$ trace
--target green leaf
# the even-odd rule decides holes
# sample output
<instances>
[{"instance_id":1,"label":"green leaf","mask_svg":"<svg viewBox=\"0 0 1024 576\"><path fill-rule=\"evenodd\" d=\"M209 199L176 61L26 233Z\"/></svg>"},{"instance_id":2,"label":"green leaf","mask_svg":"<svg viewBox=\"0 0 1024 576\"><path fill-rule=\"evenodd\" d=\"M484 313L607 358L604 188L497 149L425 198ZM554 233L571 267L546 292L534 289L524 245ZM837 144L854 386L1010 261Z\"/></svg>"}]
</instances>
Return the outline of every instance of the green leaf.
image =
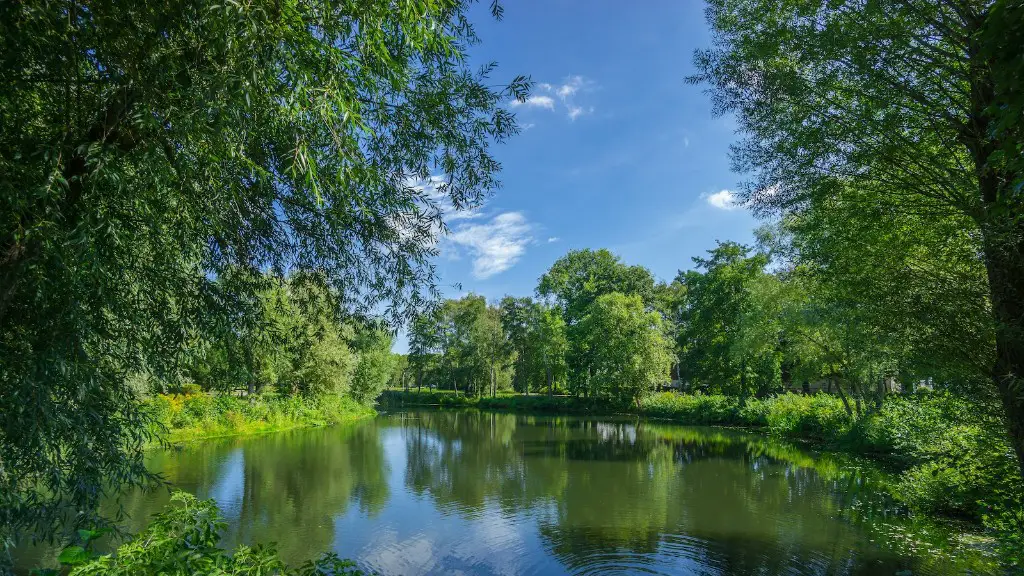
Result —
<instances>
[{"instance_id":1,"label":"green leaf","mask_svg":"<svg viewBox=\"0 0 1024 576\"><path fill-rule=\"evenodd\" d=\"M58 561L63 565L69 565L73 566L85 563L90 559L90 555L82 546L70 546L63 550L58 557Z\"/></svg>"}]
</instances>

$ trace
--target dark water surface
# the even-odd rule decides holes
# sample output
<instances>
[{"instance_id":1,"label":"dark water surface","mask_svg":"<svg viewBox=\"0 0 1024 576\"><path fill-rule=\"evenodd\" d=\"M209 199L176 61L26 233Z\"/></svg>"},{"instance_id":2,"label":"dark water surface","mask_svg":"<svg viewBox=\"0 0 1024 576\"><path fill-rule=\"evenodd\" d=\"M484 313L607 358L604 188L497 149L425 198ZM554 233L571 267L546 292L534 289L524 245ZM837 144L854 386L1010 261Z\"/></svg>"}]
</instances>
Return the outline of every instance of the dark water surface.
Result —
<instances>
[{"instance_id":1,"label":"dark water surface","mask_svg":"<svg viewBox=\"0 0 1024 576\"><path fill-rule=\"evenodd\" d=\"M807 452L771 438L719 429L682 427L644 421L530 416L459 411L413 411L381 416L364 424L206 442L152 454L150 464L176 486L217 502L229 525L224 545L274 541L287 561L297 562L331 550L381 574L578 574L601 573L726 574L961 574L987 565L979 554L950 545L951 538L936 527L914 523L888 503L878 488L886 477L865 467ZM168 501L166 492L128 494L123 498L135 531Z\"/></svg>"}]
</instances>

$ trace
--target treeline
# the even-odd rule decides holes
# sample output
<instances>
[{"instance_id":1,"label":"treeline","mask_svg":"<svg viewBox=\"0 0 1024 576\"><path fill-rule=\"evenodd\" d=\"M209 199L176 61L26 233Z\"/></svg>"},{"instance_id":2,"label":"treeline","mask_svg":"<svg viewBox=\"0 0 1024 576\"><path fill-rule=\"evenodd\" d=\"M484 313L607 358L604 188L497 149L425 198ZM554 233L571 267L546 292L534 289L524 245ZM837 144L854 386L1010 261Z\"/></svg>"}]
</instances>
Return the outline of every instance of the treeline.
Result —
<instances>
[{"instance_id":1,"label":"treeline","mask_svg":"<svg viewBox=\"0 0 1024 576\"><path fill-rule=\"evenodd\" d=\"M648 297L654 289L653 278L645 268L626 266L606 250L572 252L557 262L541 280L537 298L507 296L495 304L488 304L482 296L470 295L458 300L446 300L442 305L413 319L409 331L408 367L414 385L461 390L472 395L495 394L500 390L512 390L525 394L541 392L632 401L668 378L671 348L662 314L651 307Z\"/></svg>"},{"instance_id":2,"label":"treeline","mask_svg":"<svg viewBox=\"0 0 1024 576\"><path fill-rule=\"evenodd\" d=\"M247 295L245 301L232 303L244 311L231 329L196 331L182 355L179 373L156 376L145 374L134 379L141 393L185 393L198 391L250 395L270 392L280 396L301 396L307 398L346 396L361 404L371 404L391 379L397 358L391 353L392 337L386 326L377 321L346 313L339 305L340 297L320 274L298 271L284 276L233 270L216 280L215 284L225 284L223 290Z\"/></svg>"},{"instance_id":3,"label":"treeline","mask_svg":"<svg viewBox=\"0 0 1024 576\"><path fill-rule=\"evenodd\" d=\"M853 298L854 287L841 287L823 270L796 260L793 246L796 224L785 223L759 230L757 249L732 242L721 242L704 257L693 258L694 269L680 272L671 282L658 282L645 267L627 265L607 250L576 250L561 257L540 279L535 298L507 296L490 304L479 294L448 301L411 322L405 386L451 389L473 395L494 395L500 390L607 398L633 403L655 388L667 387L746 398L761 397L786 390L810 392L822 389L839 395L849 416L858 416L892 392L922 388L964 392L978 389L985 376L948 351L972 338L962 333L953 341L939 341L930 315L923 316L888 299L869 300L866 293Z\"/></svg>"}]
</instances>

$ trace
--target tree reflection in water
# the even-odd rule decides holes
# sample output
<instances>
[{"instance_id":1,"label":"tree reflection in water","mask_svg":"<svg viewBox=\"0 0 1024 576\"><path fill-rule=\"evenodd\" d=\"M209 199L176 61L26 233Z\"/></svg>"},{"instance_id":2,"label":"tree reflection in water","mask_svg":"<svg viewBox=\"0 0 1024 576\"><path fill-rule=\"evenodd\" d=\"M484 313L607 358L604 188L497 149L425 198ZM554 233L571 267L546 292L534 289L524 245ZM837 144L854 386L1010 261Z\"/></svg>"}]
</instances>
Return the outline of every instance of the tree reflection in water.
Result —
<instances>
[{"instance_id":1,"label":"tree reflection in water","mask_svg":"<svg viewBox=\"0 0 1024 576\"><path fill-rule=\"evenodd\" d=\"M481 574L635 571L711 574L890 574L909 569L915 574L985 573L989 566L985 557L947 546L948 537L929 525L933 537L900 547L906 536L921 532L882 495L886 475L860 463L826 455L814 455L773 438L720 429L682 427L640 420L543 417L469 411L421 411L386 415L359 425L206 442L151 454L150 465L175 486L217 501L229 523L225 544L276 542L285 560L294 562L332 550L382 574L463 573ZM121 500L132 519L127 528L137 531L167 500L166 491L126 493Z\"/></svg>"},{"instance_id":2,"label":"tree reflection in water","mask_svg":"<svg viewBox=\"0 0 1024 576\"><path fill-rule=\"evenodd\" d=\"M536 417L510 414L440 411L415 413L415 418L399 419L406 441L406 486L417 494L428 495L442 510L453 510L467 518L479 517L492 502L508 515L534 516L546 547L570 571L622 569L684 571L731 574L766 573L889 574L904 570L928 573L960 573L979 559L971 557L953 563L948 555L911 555L876 541L885 537L877 528L907 522L879 489L886 475L857 463L823 455L813 456L779 440L718 429L702 429L655 424L637 419L614 421L564 417Z\"/></svg>"}]
</instances>

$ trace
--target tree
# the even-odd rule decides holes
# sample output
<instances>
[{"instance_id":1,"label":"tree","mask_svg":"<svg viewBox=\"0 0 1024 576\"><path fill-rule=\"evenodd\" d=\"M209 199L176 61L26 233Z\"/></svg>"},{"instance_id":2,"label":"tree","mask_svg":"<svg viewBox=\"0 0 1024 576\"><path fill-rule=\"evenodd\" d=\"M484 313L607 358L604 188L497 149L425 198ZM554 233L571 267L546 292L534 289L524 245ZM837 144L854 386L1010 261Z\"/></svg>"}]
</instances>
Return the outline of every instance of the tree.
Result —
<instances>
[{"instance_id":1,"label":"tree","mask_svg":"<svg viewBox=\"0 0 1024 576\"><path fill-rule=\"evenodd\" d=\"M357 331L353 345L358 357L351 380L351 396L359 403L370 405L377 398L387 385L394 368L394 358L391 352L392 340L388 332L378 327L367 326Z\"/></svg>"},{"instance_id":2,"label":"tree","mask_svg":"<svg viewBox=\"0 0 1024 576\"><path fill-rule=\"evenodd\" d=\"M1021 472L1024 476L1024 321L1024 223L1020 188L1024 183L1024 163L1021 159L1024 97L1020 88L1020 39L1024 34L1019 3L1011 1L914 0L870 2L771 2L764 0L714 0L707 11L716 36L715 48L697 53L698 74L690 80L711 84L718 112L735 113L745 140L734 149L737 168L755 174L744 195L758 211L799 215L810 210L829 210L834 202L882 213L928 215L921 225L959 221L978 242L980 249L962 264L984 266L992 320L995 326L993 362L988 372L1000 399Z\"/></svg>"},{"instance_id":3,"label":"tree","mask_svg":"<svg viewBox=\"0 0 1024 576\"><path fill-rule=\"evenodd\" d=\"M407 392L409 388L409 381L407 377L410 371L409 354L393 354L392 364L393 366L388 385L393 388L404 388Z\"/></svg>"},{"instance_id":4,"label":"tree","mask_svg":"<svg viewBox=\"0 0 1024 576\"><path fill-rule=\"evenodd\" d=\"M440 314L438 309L432 309L428 312L416 314L409 323L409 363L415 375L416 384L418 392L422 387L424 375L431 367L439 346Z\"/></svg>"},{"instance_id":5,"label":"tree","mask_svg":"<svg viewBox=\"0 0 1024 576\"><path fill-rule=\"evenodd\" d=\"M659 313L646 310L643 302L638 295L625 295L613 292L597 298L580 324L580 329L593 353L594 361L590 383L592 395L610 397L623 402L631 401L638 402L640 397L667 378L670 359L670 345L664 335Z\"/></svg>"},{"instance_id":6,"label":"tree","mask_svg":"<svg viewBox=\"0 0 1024 576\"><path fill-rule=\"evenodd\" d=\"M536 347L539 351L534 355L539 358L539 366L543 371L543 376L547 389L547 395L552 396L555 385L563 383L567 375L566 355L569 349L565 323L557 309L544 306L538 315L535 333Z\"/></svg>"},{"instance_id":7,"label":"tree","mask_svg":"<svg viewBox=\"0 0 1024 576\"><path fill-rule=\"evenodd\" d=\"M512 383L515 390L530 394L531 382L536 370L537 360L536 351L538 350L535 331L541 306L528 297L517 298L506 295L500 302L499 306L502 329L509 347L515 354L515 358Z\"/></svg>"},{"instance_id":8,"label":"tree","mask_svg":"<svg viewBox=\"0 0 1024 576\"><path fill-rule=\"evenodd\" d=\"M601 295L617 292L628 295L638 295L646 306L653 306L654 282L651 272L641 266L627 266L616 256L606 249L594 250L572 250L556 261L548 271L540 278L537 290L538 295L547 299L558 308L566 324L569 349L567 358L571 379L571 388L576 392L587 392L590 388L587 381L593 371L593 351L586 347L577 327L584 316L589 313L589 307Z\"/></svg>"},{"instance_id":9,"label":"tree","mask_svg":"<svg viewBox=\"0 0 1024 576\"><path fill-rule=\"evenodd\" d=\"M516 351L510 344L503 331L501 312L497 307L487 306L482 313L476 318L472 338L475 344L474 348L486 366L488 374L488 382L487 389L491 396L496 396L503 375L507 373L511 368L516 356Z\"/></svg>"},{"instance_id":10,"label":"tree","mask_svg":"<svg viewBox=\"0 0 1024 576\"><path fill-rule=\"evenodd\" d=\"M645 305L651 305L654 293L654 281L650 271L641 266L626 266L619 257L604 249L595 250L585 249L571 251L557 260L539 280L537 292L540 296L551 299L561 310L567 325L574 325L586 315L588 307L601 295L616 292L627 295L639 295Z\"/></svg>"},{"instance_id":11,"label":"tree","mask_svg":"<svg viewBox=\"0 0 1024 576\"><path fill-rule=\"evenodd\" d=\"M764 275L767 257L761 254L749 255L750 248L733 242L725 242L708 251L710 258L692 258L698 269L680 273L676 280L685 286L685 306L681 313L681 327L678 331L678 346L681 353L681 375L691 386L704 387L743 397L748 393L747 373L758 361L751 356L753 349L737 345L741 325L741 314L749 298L751 282ZM760 375L763 380L774 381L774 375Z\"/></svg>"},{"instance_id":12,"label":"tree","mask_svg":"<svg viewBox=\"0 0 1024 576\"><path fill-rule=\"evenodd\" d=\"M519 130L505 105L510 97L524 98L529 82L518 77L504 91L491 88L492 65L473 72L464 54L477 39L466 16L470 2L354 2L327 0L265 4L168 3L156 5L107 0L88 4L4 3L0 10L0 253L0 395L4 400L0 439L0 517L6 542L12 532L33 528L45 536L69 518L72 527L92 523L105 486L146 479L141 453L150 428L126 382L126 375L146 373L162 378L175 370L186 340L199 333L234 331L248 296L216 281L230 269L321 272L346 306L367 311L383 305L396 320L433 293L435 234L443 226L438 197L415 182L433 176L441 195L457 208L474 207L497 183L498 164L488 149Z\"/></svg>"}]
</instances>

